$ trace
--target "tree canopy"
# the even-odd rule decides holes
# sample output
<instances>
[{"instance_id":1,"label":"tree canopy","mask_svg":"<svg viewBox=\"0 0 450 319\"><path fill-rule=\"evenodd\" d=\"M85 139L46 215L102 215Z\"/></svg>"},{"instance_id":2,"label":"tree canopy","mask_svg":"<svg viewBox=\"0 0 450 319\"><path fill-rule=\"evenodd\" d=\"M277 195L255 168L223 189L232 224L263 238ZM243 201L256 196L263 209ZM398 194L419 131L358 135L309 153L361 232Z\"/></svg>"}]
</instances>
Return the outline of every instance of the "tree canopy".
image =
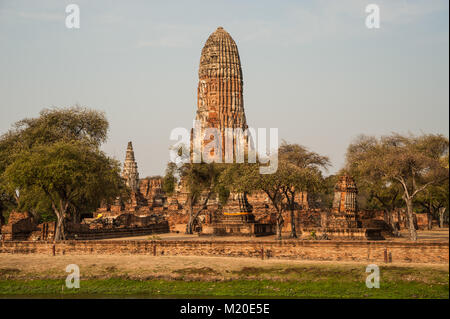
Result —
<instances>
[{"instance_id":1,"label":"tree canopy","mask_svg":"<svg viewBox=\"0 0 450 319\"><path fill-rule=\"evenodd\" d=\"M395 192L395 187L401 187L401 196L406 205L411 240L417 240L417 235L413 220L413 201L417 195L426 190L432 185L449 179L448 161L449 141L445 136L431 134L418 136L393 134L379 138L367 136L361 136L347 148L347 165L349 170L354 173L364 182L373 186L374 190Z\"/></svg>"},{"instance_id":2,"label":"tree canopy","mask_svg":"<svg viewBox=\"0 0 450 319\"><path fill-rule=\"evenodd\" d=\"M221 179L235 192L245 192L250 193L256 191L263 191L269 198L276 211L277 229L277 239L281 239L282 228L284 223L284 219L282 214L284 209L283 201L286 201L291 213L291 237L297 237L295 226L294 212L298 205L296 202L296 194L303 192L315 193L323 188L323 177L320 169L326 169L329 164L329 158L310 151L301 145L284 142L279 149L278 168L276 172L271 174L260 174L258 164L235 164L228 166Z\"/></svg>"},{"instance_id":3,"label":"tree canopy","mask_svg":"<svg viewBox=\"0 0 450 319\"><path fill-rule=\"evenodd\" d=\"M25 119L16 123L12 129L0 138L0 190L3 200L3 207L7 200L15 208L29 210L33 212L55 213L57 220L57 229L56 240L64 239L65 235L64 223L66 219L73 218L82 212L95 210L99 206L101 201L108 201L121 194L124 188L120 173L120 166L118 162L109 158L99 150L100 144L106 140L108 127L108 123L103 113L97 111L79 107L59 109L44 109L38 118Z\"/></svg>"}]
</instances>

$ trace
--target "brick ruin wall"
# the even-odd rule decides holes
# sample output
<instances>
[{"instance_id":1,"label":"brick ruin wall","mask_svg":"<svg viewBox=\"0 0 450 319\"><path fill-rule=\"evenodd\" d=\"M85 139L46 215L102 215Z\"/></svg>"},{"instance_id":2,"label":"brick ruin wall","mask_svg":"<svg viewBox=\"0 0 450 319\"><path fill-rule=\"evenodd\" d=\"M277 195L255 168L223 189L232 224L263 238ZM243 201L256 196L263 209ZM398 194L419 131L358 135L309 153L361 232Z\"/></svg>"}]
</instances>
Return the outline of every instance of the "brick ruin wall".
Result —
<instances>
[{"instance_id":1,"label":"brick ruin wall","mask_svg":"<svg viewBox=\"0 0 450 319\"><path fill-rule=\"evenodd\" d=\"M154 256L217 256L289 259L317 261L349 261L382 263L386 262L405 263L424 263L449 264L449 243L417 243L409 242L405 243L362 241L253 241L249 242L237 241L170 241L148 240L116 240L114 241L69 241L54 243L47 241L34 242L30 241L20 241L0 242L0 253L19 254L41 254L52 255L54 246L55 255L109 255L120 254L125 255L136 254Z\"/></svg>"},{"instance_id":2,"label":"brick ruin wall","mask_svg":"<svg viewBox=\"0 0 450 319\"><path fill-rule=\"evenodd\" d=\"M169 232L169 225L167 221L163 221L155 224L151 224L144 226L127 227L107 229L103 228L97 229L91 229L83 231L74 231L68 234L68 238L75 238L79 240L91 240L106 239L128 237L140 236L167 233Z\"/></svg>"},{"instance_id":3,"label":"brick ruin wall","mask_svg":"<svg viewBox=\"0 0 450 319\"><path fill-rule=\"evenodd\" d=\"M67 239L88 240L140 236L170 232L169 224L167 220L150 216L139 217L132 214L121 214L116 219L116 224L93 223L89 224L80 224L70 222L66 223L66 235ZM2 240L10 241L11 240L33 241L40 240L53 240L55 235L56 226L56 222L47 222L39 224L35 223L31 214L28 213L12 212L10 216L10 220L8 224L1 227L0 235Z\"/></svg>"}]
</instances>

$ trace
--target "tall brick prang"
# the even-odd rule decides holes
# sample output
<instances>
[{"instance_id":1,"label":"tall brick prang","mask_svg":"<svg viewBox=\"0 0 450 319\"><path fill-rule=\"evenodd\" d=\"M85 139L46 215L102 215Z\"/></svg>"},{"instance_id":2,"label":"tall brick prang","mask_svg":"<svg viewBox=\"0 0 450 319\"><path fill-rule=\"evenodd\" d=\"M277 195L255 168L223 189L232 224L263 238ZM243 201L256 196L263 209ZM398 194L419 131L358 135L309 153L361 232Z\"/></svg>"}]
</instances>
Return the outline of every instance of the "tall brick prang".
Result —
<instances>
[{"instance_id":1,"label":"tall brick prang","mask_svg":"<svg viewBox=\"0 0 450 319\"><path fill-rule=\"evenodd\" d=\"M351 176L345 174L340 176L338 181L335 186L335 190L333 202L332 211L336 219L338 220L342 219L348 227L358 227L357 216L358 207L357 206L357 199L356 197L358 192L355 181Z\"/></svg>"},{"instance_id":2,"label":"tall brick prang","mask_svg":"<svg viewBox=\"0 0 450 319\"><path fill-rule=\"evenodd\" d=\"M357 211L357 202L356 198L358 191L355 183L352 177L348 175L340 176L339 180L335 187L335 191L333 203L333 210L337 213L353 213Z\"/></svg>"},{"instance_id":3,"label":"tall brick prang","mask_svg":"<svg viewBox=\"0 0 450 319\"><path fill-rule=\"evenodd\" d=\"M128 144L126 154L126 158L124 164L122 175L122 178L124 178L126 182L126 185L131 188L132 191L137 192L138 190L139 180L139 176L137 164L135 160L134 152L131 140Z\"/></svg>"},{"instance_id":4,"label":"tall brick prang","mask_svg":"<svg viewBox=\"0 0 450 319\"><path fill-rule=\"evenodd\" d=\"M236 128L247 129L246 117L244 112L243 91L243 80L242 71L238 49L236 44L228 32L225 31L222 27L218 27L216 31L209 36L202 50L199 69L198 100L198 106L196 116L196 121L198 121L202 130L209 128L217 128L220 132L222 150L225 150L225 128ZM202 142L201 145L209 143ZM196 138L203 138L199 136Z\"/></svg>"}]
</instances>

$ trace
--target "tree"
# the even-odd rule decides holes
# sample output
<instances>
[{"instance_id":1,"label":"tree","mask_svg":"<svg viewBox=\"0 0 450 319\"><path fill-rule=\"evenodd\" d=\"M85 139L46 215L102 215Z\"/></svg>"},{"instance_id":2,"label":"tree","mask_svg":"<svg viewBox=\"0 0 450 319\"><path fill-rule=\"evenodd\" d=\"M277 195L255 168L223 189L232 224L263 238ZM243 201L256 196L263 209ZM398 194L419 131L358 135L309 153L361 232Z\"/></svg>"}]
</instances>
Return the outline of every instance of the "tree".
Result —
<instances>
[{"instance_id":1,"label":"tree","mask_svg":"<svg viewBox=\"0 0 450 319\"><path fill-rule=\"evenodd\" d=\"M169 162L166 169L165 176L163 177L162 184L162 189L166 194L171 195L175 192L175 190L177 183L177 179L175 175L177 170L177 167L175 163L171 162Z\"/></svg>"},{"instance_id":2,"label":"tree","mask_svg":"<svg viewBox=\"0 0 450 319\"><path fill-rule=\"evenodd\" d=\"M371 209L379 209L384 210L385 220L393 232L394 236L399 236L400 224L400 212L399 208L403 207L402 198L402 189L400 185L396 183L385 183L382 181L375 181L372 183L368 183L366 184L362 183L359 185L365 186L366 190L369 194L370 198L369 199ZM394 223L394 214L396 210L398 213L397 219L398 223Z\"/></svg>"},{"instance_id":3,"label":"tree","mask_svg":"<svg viewBox=\"0 0 450 319\"><path fill-rule=\"evenodd\" d=\"M109 125L104 113L79 106L64 108L43 109L40 113L40 116L36 118L29 118L16 122L13 130L9 132L12 136L20 139L19 148L31 149L34 145L49 144L63 140L67 141L76 140L82 140L87 143L99 147L106 139Z\"/></svg>"},{"instance_id":4,"label":"tree","mask_svg":"<svg viewBox=\"0 0 450 319\"><path fill-rule=\"evenodd\" d=\"M330 164L329 159L326 157L310 151L298 144L289 144L284 141L283 142L279 149L279 160L286 164L285 170L280 171L286 174L283 179L285 184L282 187L282 191L287 201L291 216L291 238L297 238L295 219L295 214L296 204L295 199L297 194L301 192L308 192L309 195L324 187L323 181L324 182L320 169L326 169Z\"/></svg>"},{"instance_id":5,"label":"tree","mask_svg":"<svg viewBox=\"0 0 450 319\"><path fill-rule=\"evenodd\" d=\"M428 230L432 229L432 221L435 217L439 222L439 227L442 228L443 226L443 222L444 214L447 209L449 205L449 184L446 180L436 184L429 187L423 192L418 195L415 202L425 209L428 216Z\"/></svg>"},{"instance_id":6,"label":"tree","mask_svg":"<svg viewBox=\"0 0 450 319\"><path fill-rule=\"evenodd\" d=\"M16 143L19 141L19 138L10 132L8 132L0 137L0 222L5 219L3 215L17 206L17 195L15 190L7 189L5 183L2 179L2 174L8 165L11 163L15 148Z\"/></svg>"},{"instance_id":7,"label":"tree","mask_svg":"<svg viewBox=\"0 0 450 319\"><path fill-rule=\"evenodd\" d=\"M324 178L323 183L323 187L322 191L317 194L319 204L318 207L325 210L330 210L332 207L334 195L334 190L335 186L338 181L339 174L334 174L336 175L330 175Z\"/></svg>"},{"instance_id":8,"label":"tree","mask_svg":"<svg viewBox=\"0 0 450 319\"><path fill-rule=\"evenodd\" d=\"M40 202L40 197L35 196L32 189L25 190L23 189L19 192L22 200L20 203L17 193L15 189L5 189L5 183L1 181L1 176L9 165L13 163L18 156L23 152L29 152L35 147L42 145L51 145L54 143L62 141L81 141L92 146L94 148L98 148L102 142L106 140L108 127L108 123L103 113L78 106L67 108L44 109L40 112L40 116L36 118L29 118L16 122L11 130L4 134L0 138L0 213L4 210L13 208L35 210L40 209L44 209L44 214L48 213L46 203Z\"/></svg>"},{"instance_id":9,"label":"tree","mask_svg":"<svg viewBox=\"0 0 450 319\"><path fill-rule=\"evenodd\" d=\"M402 190L402 198L406 206L409 230L411 240L417 240L417 233L414 226L413 201L420 193L425 191L432 185L448 179L448 162L446 168L442 161L442 157L448 155L449 141L445 136L432 134L420 136L394 134L379 138L362 136L349 146L347 153L347 163L349 170L358 172L358 176L364 176L369 180L389 186L391 182L398 184Z\"/></svg>"},{"instance_id":10,"label":"tree","mask_svg":"<svg viewBox=\"0 0 450 319\"><path fill-rule=\"evenodd\" d=\"M370 209L378 209L384 211L385 220L395 235L399 235L399 225L394 222L394 213L396 209L402 206L402 187L399 183L394 183L390 180L385 178L379 173L369 170L364 166L355 165L354 160L371 149L377 142L376 138L361 135L347 148L347 171L355 180L358 186L360 195L363 192L366 201L365 206ZM398 215L398 220L400 223L400 215Z\"/></svg>"},{"instance_id":11,"label":"tree","mask_svg":"<svg viewBox=\"0 0 450 319\"><path fill-rule=\"evenodd\" d=\"M384 212L384 218L386 222L395 236L399 235L399 225L394 222L394 214L397 208L403 207L402 194L402 188L400 184L387 181L380 176L366 170L361 170L359 166L349 164L348 174L354 178L359 190L359 196L362 192L365 200L364 206L366 209L381 210ZM360 150L356 146L356 142L350 146L347 152L347 159L354 158ZM398 220L400 223L400 216L398 216ZM358 141L364 143L361 139ZM361 199L357 202L360 203Z\"/></svg>"},{"instance_id":12,"label":"tree","mask_svg":"<svg viewBox=\"0 0 450 319\"><path fill-rule=\"evenodd\" d=\"M175 176L179 176L180 181L187 192L187 199L185 205L187 207L189 218L186 227L186 234L193 234L194 230L195 222L198 216L207 209L208 203L213 196L225 192L224 187L220 182L220 175L223 169L222 164L212 163L186 163L178 167L173 163L169 162L167 167L165 176L163 179L163 186L164 190L171 194L174 192L177 180ZM199 209L195 212L195 206L199 205Z\"/></svg>"},{"instance_id":13,"label":"tree","mask_svg":"<svg viewBox=\"0 0 450 319\"><path fill-rule=\"evenodd\" d=\"M229 186L234 192L241 193L249 193L261 190L267 195L276 211L276 238L280 240L282 233L282 228L284 224L283 211L283 201L284 197L283 188L286 184L286 177L288 176L287 167L287 163L279 161L277 171L272 174L260 174L258 164L253 164L245 163L228 165L222 175L221 180Z\"/></svg>"},{"instance_id":14,"label":"tree","mask_svg":"<svg viewBox=\"0 0 450 319\"><path fill-rule=\"evenodd\" d=\"M30 151L24 151L20 153L12 164L7 167L4 173L4 178L8 185L19 190L32 193L36 196L43 196L50 202L57 219L55 240L65 240L66 236L65 225L66 220L69 216L69 205L77 206L84 203L87 198L96 199L96 207L103 200L113 200L120 191L121 184L119 163L109 158L102 152L85 143L78 141L61 141L48 145L34 146Z\"/></svg>"},{"instance_id":15,"label":"tree","mask_svg":"<svg viewBox=\"0 0 450 319\"><path fill-rule=\"evenodd\" d=\"M19 211L25 211L30 212L33 216L35 221L56 221L56 217L51 206L51 202L47 198L47 197L42 195L42 193L40 189L36 187L31 187L27 190L23 189L20 191L16 188L18 196L16 202L15 209Z\"/></svg>"}]
</instances>

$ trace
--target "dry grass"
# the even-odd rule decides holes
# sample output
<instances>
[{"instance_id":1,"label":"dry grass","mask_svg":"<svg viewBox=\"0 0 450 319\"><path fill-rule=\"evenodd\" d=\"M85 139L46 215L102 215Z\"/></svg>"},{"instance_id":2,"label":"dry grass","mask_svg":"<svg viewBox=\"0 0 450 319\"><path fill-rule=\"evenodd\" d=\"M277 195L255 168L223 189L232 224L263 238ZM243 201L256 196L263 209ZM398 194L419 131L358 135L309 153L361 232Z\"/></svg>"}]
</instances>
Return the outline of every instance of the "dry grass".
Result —
<instances>
[{"instance_id":1,"label":"dry grass","mask_svg":"<svg viewBox=\"0 0 450 319\"><path fill-rule=\"evenodd\" d=\"M89 255L75 256L21 255L0 254L0 296L26 296L57 297L67 294L78 295L82 298L113 295L117 297L128 295L149 297L156 296L181 297L202 296L257 296L306 298L448 298L448 289L449 277L448 264L444 265L392 264L380 265L381 285L383 289L366 289L365 280L367 276L365 263L351 262L318 262L287 260L262 260L254 258L158 256L117 255L95 256ZM68 264L77 264L80 268L82 290L63 290L65 278L68 274L65 270Z\"/></svg>"},{"instance_id":2,"label":"dry grass","mask_svg":"<svg viewBox=\"0 0 450 319\"><path fill-rule=\"evenodd\" d=\"M359 280L367 275L365 271L366 263L356 262L340 262L288 260L262 260L254 258L166 256L116 255L103 255L95 256L89 255L69 256L23 255L0 254L0 279L61 279L67 276L65 270L67 265L76 264L80 267L81 277L86 278L115 278L148 279L221 280L237 279L308 280L322 279L328 276L339 276L344 275ZM399 278L410 280L432 281L434 272L448 272L448 265L420 264L397 264L380 265L385 271L385 277L393 280Z\"/></svg>"}]
</instances>

